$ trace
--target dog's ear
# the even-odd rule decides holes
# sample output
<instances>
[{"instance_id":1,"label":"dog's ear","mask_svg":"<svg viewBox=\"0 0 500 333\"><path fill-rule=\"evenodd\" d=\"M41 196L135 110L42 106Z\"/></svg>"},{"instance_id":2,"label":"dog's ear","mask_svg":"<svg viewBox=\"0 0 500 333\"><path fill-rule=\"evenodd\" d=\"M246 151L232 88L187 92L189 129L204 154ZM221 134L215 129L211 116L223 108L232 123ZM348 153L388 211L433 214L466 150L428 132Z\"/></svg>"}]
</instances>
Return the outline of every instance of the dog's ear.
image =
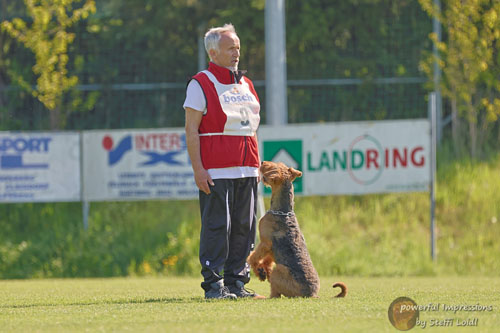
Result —
<instances>
[{"instance_id":1,"label":"dog's ear","mask_svg":"<svg viewBox=\"0 0 500 333\"><path fill-rule=\"evenodd\" d=\"M295 169L291 167L288 170L291 176L291 180L293 181L294 180L298 177L301 177L302 176L302 172Z\"/></svg>"}]
</instances>

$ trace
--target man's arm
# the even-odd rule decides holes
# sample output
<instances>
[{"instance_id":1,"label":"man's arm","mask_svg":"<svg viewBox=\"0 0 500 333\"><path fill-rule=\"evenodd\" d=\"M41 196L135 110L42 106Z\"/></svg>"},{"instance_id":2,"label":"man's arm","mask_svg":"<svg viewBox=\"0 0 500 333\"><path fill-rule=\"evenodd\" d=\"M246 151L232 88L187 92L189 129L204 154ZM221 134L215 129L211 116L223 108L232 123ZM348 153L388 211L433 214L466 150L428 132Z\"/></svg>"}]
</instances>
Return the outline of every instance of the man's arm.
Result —
<instances>
[{"instance_id":1,"label":"man's arm","mask_svg":"<svg viewBox=\"0 0 500 333\"><path fill-rule=\"evenodd\" d=\"M201 159L200 146L200 142L198 130L203 116L202 112L186 107L185 129L186 135L186 141L188 153L190 157L194 174L195 182L199 189L207 194L210 194L210 190L209 185L214 185L214 184L208 172L203 166Z\"/></svg>"}]
</instances>

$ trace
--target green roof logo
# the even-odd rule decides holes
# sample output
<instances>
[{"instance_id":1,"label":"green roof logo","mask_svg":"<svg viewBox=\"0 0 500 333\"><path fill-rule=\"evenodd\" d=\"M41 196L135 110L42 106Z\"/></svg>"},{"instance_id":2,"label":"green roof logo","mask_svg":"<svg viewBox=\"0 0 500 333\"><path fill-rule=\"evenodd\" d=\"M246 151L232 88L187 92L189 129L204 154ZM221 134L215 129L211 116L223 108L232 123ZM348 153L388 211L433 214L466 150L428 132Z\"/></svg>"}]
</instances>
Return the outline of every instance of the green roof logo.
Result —
<instances>
[{"instance_id":1,"label":"green roof logo","mask_svg":"<svg viewBox=\"0 0 500 333\"><path fill-rule=\"evenodd\" d=\"M300 171L303 171L302 155L303 156L302 140L282 140L278 141L263 141L263 160L277 162L281 162ZM301 178L297 178L294 182L294 187L295 193L303 193L303 175ZM271 189L266 187L265 188L265 193L271 193Z\"/></svg>"}]
</instances>

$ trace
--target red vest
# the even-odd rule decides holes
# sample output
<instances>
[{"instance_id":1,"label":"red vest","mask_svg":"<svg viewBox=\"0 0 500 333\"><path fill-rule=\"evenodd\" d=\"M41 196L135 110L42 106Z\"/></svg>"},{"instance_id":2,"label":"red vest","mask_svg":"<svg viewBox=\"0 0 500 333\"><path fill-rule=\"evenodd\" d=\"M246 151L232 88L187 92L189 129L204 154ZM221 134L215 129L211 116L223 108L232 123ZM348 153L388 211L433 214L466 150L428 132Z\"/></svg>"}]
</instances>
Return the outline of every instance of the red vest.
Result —
<instances>
[{"instance_id":1,"label":"red vest","mask_svg":"<svg viewBox=\"0 0 500 333\"><path fill-rule=\"evenodd\" d=\"M260 109L258 97L252 82L243 76L237 84L233 73L227 69L210 62L208 70L212 75L201 72L192 77L200 84L205 96L207 112L203 117L199 127L200 141L200 150L202 162L205 169L210 169L242 166L259 167L260 163L258 149L258 143L254 134L258 126Z\"/></svg>"}]
</instances>

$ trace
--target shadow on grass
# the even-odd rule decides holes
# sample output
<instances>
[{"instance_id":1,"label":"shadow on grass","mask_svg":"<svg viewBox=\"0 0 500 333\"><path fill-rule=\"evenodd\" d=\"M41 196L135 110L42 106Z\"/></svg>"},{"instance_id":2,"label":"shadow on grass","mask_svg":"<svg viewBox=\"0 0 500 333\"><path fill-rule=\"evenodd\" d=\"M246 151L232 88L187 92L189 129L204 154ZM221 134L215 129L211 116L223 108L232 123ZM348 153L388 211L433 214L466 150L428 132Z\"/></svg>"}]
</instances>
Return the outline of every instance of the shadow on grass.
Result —
<instances>
[{"instance_id":1,"label":"shadow on grass","mask_svg":"<svg viewBox=\"0 0 500 333\"><path fill-rule=\"evenodd\" d=\"M162 303L174 303L178 304L183 303L198 303L208 301L201 297L160 297L158 298L136 299L123 299L107 301L82 302L64 303L46 303L24 304L8 304L0 305L0 308L9 308L13 309L18 308L51 307L62 306L84 306L118 304L116 305L133 304Z\"/></svg>"}]
</instances>

